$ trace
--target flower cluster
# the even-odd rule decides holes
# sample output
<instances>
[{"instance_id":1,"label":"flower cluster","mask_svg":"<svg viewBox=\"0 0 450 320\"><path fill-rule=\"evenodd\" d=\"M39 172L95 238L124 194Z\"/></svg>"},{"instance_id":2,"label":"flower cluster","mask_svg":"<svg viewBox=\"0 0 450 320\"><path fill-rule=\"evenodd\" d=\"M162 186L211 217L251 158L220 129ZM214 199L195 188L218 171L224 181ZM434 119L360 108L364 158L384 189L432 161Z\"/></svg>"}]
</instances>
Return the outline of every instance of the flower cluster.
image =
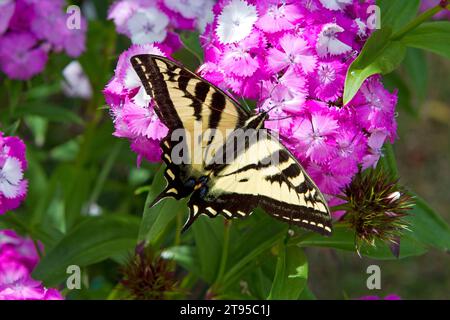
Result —
<instances>
[{"instance_id":1,"label":"flower cluster","mask_svg":"<svg viewBox=\"0 0 450 320\"><path fill-rule=\"evenodd\" d=\"M121 138L126 138L130 140L131 144L131 149L138 154L138 166L143 158L151 162L158 162L161 157L161 151L159 145L160 140L167 135L168 130L158 118L153 109L153 102L143 87L139 78L131 65L130 60L131 57L138 54L154 54L166 56L167 55L158 44L148 44L144 45L132 45L127 51L123 52L119 58L117 66L115 70L115 74L104 90L104 95L107 103L110 107L112 117L113 117L115 129L114 135Z\"/></svg>"},{"instance_id":2,"label":"flower cluster","mask_svg":"<svg viewBox=\"0 0 450 320\"><path fill-rule=\"evenodd\" d=\"M0 132L0 215L5 213L7 211L17 208L24 199L27 192L28 181L24 179L23 174L27 167L27 162L25 156L25 145L22 140L17 137L4 137L2 132Z\"/></svg>"},{"instance_id":3,"label":"flower cluster","mask_svg":"<svg viewBox=\"0 0 450 320\"><path fill-rule=\"evenodd\" d=\"M214 21L206 29L201 39L205 54L205 63L198 69L203 76L220 87L231 90L237 96L258 100L257 109L269 111L271 117L265 126L277 131L285 144L301 162L323 192L329 195L337 195L348 185L360 166L364 168L375 166L380 156L383 143L387 140L393 141L396 136L395 108L398 95L389 93L383 86L379 76L369 77L352 101L344 107L342 100L345 77L349 66L361 50L371 31L370 6L375 1L339 0L302 0L298 1L260 0L220 0L214 7Z\"/></svg>"},{"instance_id":4,"label":"flower cluster","mask_svg":"<svg viewBox=\"0 0 450 320\"><path fill-rule=\"evenodd\" d=\"M167 51L174 51L181 47L181 42L178 35L174 30L193 30L197 29L203 33L206 26L213 19L212 10L214 0L118 0L109 8L108 18L114 21L118 32L127 36L131 39L134 44L147 44L158 43L165 47Z\"/></svg>"},{"instance_id":5,"label":"flower cluster","mask_svg":"<svg viewBox=\"0 0 450 320\"><path fill-rule=\"evenodd\" d=\"M26 239L19 236L13 230L0 230L0 300L59 300L64 299L56 289L47 289L38 281L31 278L31 273L39 260L35 245L31 239Z\"/></svg>"},{"instance_id":6,"label":"flower cluster","mask_svg":"<svg viewBox=\"0 0 450 320\"><path fill-rule=\"evenodd\" d=\"M135 300L162 300L181 292L174 274L171 270L171 263L159 256L155 257L149 248L145 248L143 243L136 246L135 255L130 258L126 266L121 270L123 277L121 284L127 292L127 298Z\"/></svg>"},{"instance_id":7,"label":"flower cluster","mask_svg":"<svg viewBox=\"0 0 450 320\"><path fill-rule=\"evenodd\" d=\"M78 56L84 51L86 23L80 16L80 28L70 29L67 25L68 17L63 10L64 0L44 0L40 1L30 0L2 0L0 4L0 70L13 79L26 80L43 71L50 51L59 52L63 51L72 58Z\"/></svg>"}]
</instances>

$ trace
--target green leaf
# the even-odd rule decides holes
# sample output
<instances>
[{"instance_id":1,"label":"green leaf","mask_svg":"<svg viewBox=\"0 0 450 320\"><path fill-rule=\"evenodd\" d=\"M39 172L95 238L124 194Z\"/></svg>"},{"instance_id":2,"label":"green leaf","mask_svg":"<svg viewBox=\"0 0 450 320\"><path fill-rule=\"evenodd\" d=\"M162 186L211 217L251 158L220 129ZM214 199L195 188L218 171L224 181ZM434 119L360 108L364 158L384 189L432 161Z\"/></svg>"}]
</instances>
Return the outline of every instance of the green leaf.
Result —
<instances>
[{"instance_id":1,"label":"green leaf","mask_svg":"<svg viewBox=\"0 0 450 320\"><path fill-rule=\"evenodd\" d=\"M389 27L395 31L399 29L405 25L413 19L417 14L420 4L420 0L394 0L396 1L388 0L378 0L377 3L381 9L381 24L383 27Z\"/></svg>"},{"instance_id":2,"label":"green leaf","mask_svg":"<svg viewBox=\"0 0 450 320\"><path fill-rule=\"evenodd\" d=\"M406 56L403 62L403 68L409 76L407 78L408 83L415 95L418 99L418 106L420 106L426 97L428 90L428 63L427 58L424 51L418 49L412 48L408 48ZM399 92L400 94L400 87Z\"/></svg>"},{"instance_id":3,"label":"green leaf","mask_svg":"<svg viewBox=\"0 0 450 320\"><path fill-rule=\"evenodd\" d=\"M345 83L344 96L344 104L348 104L355 95L365 80L369 77L375 74L387 74L394 70L402 61L406 53L406 47L399 41L391 41L390 38L392 30L388 28L384 28L374 32L365 45L357 59L351 64L348 70Z\"/></svg>"},{"instance_id":4,"label":"green leaf","mask_svg":"<svg viewBox=\"0 0 450 320\"><path fill-rule=\"evenodd\" d=\"M424 23L408 33L400 41L405 45L409 47L424 49L443 56L450 59L450 21L436 21Z\"/></svg>"},{"instance_id":5,"label":"green leaf","mask_svg":"<svg viewBox=\"0 0 450 320\"><path fill-rule=\"evenodd\" d=\"M158 244L161 240L161 238L167 227L175 218L177 214L187 210L185 201L176 201L175 199L169 198L164 199L154 206L150 207L152 202L164 188L166 183L164 176L165 167L161 166L154 179L146 200L143 216L138 237L139 241L144 241L152 245Z\"/></svg>"},{"instance_id":6,"label":"green leaf","mask_svg":"<svg viewBox=\"0 0 450 320\"><path fill-rule=\"evenodd\" d=\"M41 260L33 272L33 278L44 281L45 285L49 287L57 285L67 277L66 270L69 265L77 265L82 267L97 263L117 254L132 250L136 244L136 238L138 230L139 222L135 217L127 215L128 216L114 216L90 218L79 224L60 241Z\"/></svg>"},{"instance_id":7,"label":"green leaf","mask_svg":"<svg viewBox=\"0 0 450 320\"><path fill-rule=\"evenodd\" d=\"M294 246L289 247L282 243L280 245L280 250L278 254L277 265L272 287L271 291L268 297L269 300L291 300L298 299L305 287L308 275L308 266L306 256L301 248Z\"/></svg>"},{"instance_id":8,"label":"green leaf","mask_svg":"<svg viewBox=\"0 0 450 320\"><path fill-rule=\"evenodd\" d=\"M249 269L247 268L254 266L254 262L258 257L272 248L279 240L285 236L287 230L286 225L278 222L269 217L262 217L260 220L252 224L249 230L239 233L239 237L232 237L229 242L237 244L234 248L230 248L230 255L229 268L225 274L223 282L221 284L223 289L230 286L238 281L243 274ZM264 214L260 209L252 215L254 216Z\"/></svg>"},{"instance_id":9,"label":"green leaf","mask_svg":"<svg viewBox=\"0 0 450 320\"><path fill-rule=\"evenodd\" d=\"M392 175L393 178L398 178L399 176L398 168L393 146L391 143L388 142L384 144L383 151L383 156L381 159L381 163L387 172Z\"/></svg>"},{"instance_id":10,"label":"green leaf","mask_svg":"<svg viewBox=\"0 0 450 320\"><path fill-rule=\"evenodd\" d=\"M212 219L202 216L197 218L195 222L191 227L193 231L195 240L195 245L199 259L201 272L201 277L208 283L212 284L217 277L219 268L223 243L223 218Z\"/></svg>"},{"instance_id":11,"label":"green leaf","mask_svg":"<svg viewBox=\"0 0 450 320\"><path fill-rule=\"evenodd\" d=\"M81 125L85 122L73 111L57 105L53 105L46 102L36 101L23 104L16 108L14 114L16 117L20 117L28 115L33 115L37 116L42 117L50 121L66 123L75 123Z\"/></svg>"},{"instance_id":12,"label":"green leaf","mask_svg":"<svg viewBox=\"0 0 450 320\"><path fill-rule=\"evenodd\" d=\"M431 246L447 252L450 248L450 229L448 225L421 197L415 196L416 205L410 213L409 220L411 224L412 236L419 241L429 246Z\"/></svg>"}]
</instances>

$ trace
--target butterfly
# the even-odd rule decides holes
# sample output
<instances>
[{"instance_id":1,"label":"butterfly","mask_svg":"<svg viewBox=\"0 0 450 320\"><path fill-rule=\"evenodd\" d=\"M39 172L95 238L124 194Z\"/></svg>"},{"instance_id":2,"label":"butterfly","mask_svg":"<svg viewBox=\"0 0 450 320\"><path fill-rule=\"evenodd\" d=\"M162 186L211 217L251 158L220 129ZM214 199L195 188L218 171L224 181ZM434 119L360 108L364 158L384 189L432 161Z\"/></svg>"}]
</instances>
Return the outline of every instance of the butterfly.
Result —
<instances>
[{"instance_id":1,"label":"butterfly","mask_svg":"<svg viewBox=\"0 0 450 320\"><path fill-rule=\"evenodd\" d=\"M168 185L154 201L152 205L167 197L172 197L178 200L189 197L189 217L182 230L186 230L201 213L211 217L222 215L227 219L248 217L256 207L260 207L276 219L314 231L324 235L331 235L332 231L330 211L324 196L297 160L271 131L264 130L264 123L268 118L268 112L253 113L246 110L238 102L216 86L177 63L160 56L148 54L135 55L130 60L146 91L153 99L155 113L169 129L168 135L161 141L162 159L166 166L164 175ZM245 141L237 146L236 140Z\"/></svg>"}]
</instances>

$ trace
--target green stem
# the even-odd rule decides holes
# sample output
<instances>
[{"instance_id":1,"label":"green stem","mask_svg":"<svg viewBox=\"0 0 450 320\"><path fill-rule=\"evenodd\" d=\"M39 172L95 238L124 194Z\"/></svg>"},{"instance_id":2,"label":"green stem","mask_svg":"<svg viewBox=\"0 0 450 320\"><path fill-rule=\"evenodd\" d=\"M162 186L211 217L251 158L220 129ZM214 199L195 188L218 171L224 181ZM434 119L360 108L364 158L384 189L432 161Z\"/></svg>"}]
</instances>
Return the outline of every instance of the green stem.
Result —
<instances>
[{"instance_id":1,"label":"green stem","mask_svg":"<svg viewBox=\"0 0 450 320\"><path fill-rule=\"evenodd\" d=\"M226 267L227 263L229 247L230 229L231 229L232 221L227 221L226 219L224 229L224 238L223 247L220 265L218 274L216 282L217 284L221 283L222 280L225 274Z\"/></svg>"},{"instance_id":2,"label":"green stem","mask_svg":"<svg viewBox=\"0 0 450 320\"><path fill-rule=\"evenodd\" d=\"M120 152L121 146L121 141L117 141L111 150L110 155L107 159L100 172L88 203L90 205L96 202L102 190L106 180Z\"/></svg>"},{"instance_id":3,"label":"green stem","mask_svg":"<svg viewBox=\"0 0 450 320\"><path fill-rule=\"evenodd\" d=\"M416 28L424 22L428 20L439 12L444 9L441 5L438 5L426 11L407 24L407 25L394 34L390 39L394 41L399 40L405 36L408 33Z\"/></svg>"}]
</instances>

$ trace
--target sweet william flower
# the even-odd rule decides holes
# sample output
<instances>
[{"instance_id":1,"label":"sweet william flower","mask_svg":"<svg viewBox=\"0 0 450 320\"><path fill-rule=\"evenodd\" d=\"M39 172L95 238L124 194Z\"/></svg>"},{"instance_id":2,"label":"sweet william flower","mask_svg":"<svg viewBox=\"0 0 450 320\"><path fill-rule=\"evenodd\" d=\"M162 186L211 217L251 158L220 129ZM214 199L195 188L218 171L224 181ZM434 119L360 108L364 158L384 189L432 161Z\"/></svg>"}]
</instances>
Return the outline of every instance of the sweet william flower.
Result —
<instances>
[{"instance_id":1,"label":"sweet william flower","mask_svg":"<svg viewBox=\"0 0 450 320\"><path fill-rule=\"evenodd\" d=\"M0 69L12 79L25 80L43 71L48 58L47 52L39 45L36 38L31 33L23 32L14 32L4 35L0 40Z\"/></svg>"},{"instance_id":2,"label":"sweet william flower","mask_svg":"<svg viewBox=\"0 0 450 320\"><path fill-rule=\"evenodd\" d=\"M15 1L13 0L4 0L0 2L0 12L2 13L0 16L0 35L1 35L5 32L14 13L15 7Z\"/></svg>"},{"instance_id":3,"label":"sweet william flower","mask_svg":"<svg viewBox=\"0 0 450 320\"><path fill-rule=\"evenodd\" d=\"M23 174L27 167L27 163L25 157L25 145L18 137L4 137L0 131L0 214L3 214L8 211L17 208L24 199L27 191L27 180L24 179Z\"/></svg>"},{"instance_id":4,"label":"sweet william flower","mask_svg":"<svg viewBox=\"0 0 450 320\"><path fill-rule=\"evenodd\" d=\"M62 72L64 79L62 84L62 88L65 94L70 97L78 97L84 99L89 99L92 95L92 88L88 78L83 69L81 65L78 61L73 61L64 68Z\"/></svg>"},{"instance_id":5,"label":"sweet william flower","mask_svg":"<svg viewBox=\"0 0 450 320\"><path fill-rule=\"evenodd\" d=\"M290 34L286 34L280 41L280 49L274 48L270 49L268 59L269 66L276 72L280 71L286 68L291 69L299 70L305 73L313 72L316 66L317 58L313 53L306 40L305 40L300 37Z\"/></svg>"},{"instance_id":6,"label":"sweet william flower","mask_svg":"<svg viewBox=\"0 0 450 320\"><path fill-rule=\"evenodd\" d=\"M250 34L254 25L258 18L256 7L243 0L231 0L228 4L224 6L218 18L216 31L219 41L224 44L234 43L242 40Z\"/></svg>"},{"instance_id":7,"label":"sweet william flower","mask_svg":"<svg viewBox=\"0 0 450 320\"><path fill-rule=\"evenodd\" d=\"M166 27L169 23L168 17L161 11L156 8L150 7L144 9L140 9L131 15L127 22L127 24L133 43L137 44L141 44L159 42L163 42L166 37L167 33Z\"/></svg>"},{"instance_id":8,"label":"sweet william flower","mask_svg":"<svg viewBox=\"0 0 450 320\"><path fill-rule=\"evenodd\" d=\"M130 139L130 148L138 155L137 160L138 166L143 159L152 162L158 162L161 158L161 151L159 145L162 138L167 134L168 130L162 123L156 115L154 111L154 105L151 98L146 92L139 79L130 62L130 58L135 55L148 53L149 54L166 55L158 45L147 44L145 45L134 45L120 55L114 76L104 90L105 99L110 106L115 128L114 135L118 137Z\"/></svg>"},{"instance_id":9,"label":"sweet william flower","mask_svg":"<svg viewBox=\"0 0 450 320\"><path fill-rule=\"evenodd\" d=\"M322 58L326 57L330 55L332 56L339 55L350 52L353 48L339 39L338 35L346 30L336 23L328 23L323 26L321 31L318 36L316 49L319 56Z\"/></svg>"},{"instance_id":10,"label":"sweet william flower","mask_svg":"<svg viewBox=\"0 0 450 320\"><path fill-rule=\"evenodd\" d=\"M269 33L273 33L286 30L290 30L294 29L296 24L302 16L299 10L299 7L292 3L288 3L283 1L275 0L266 1L258 2L258 12L264 12L258 20L256 24L260 29L264 31Z\"/></svg>"},{"instance_id":11,"label":"sweet william flower","mask_svg":"<svg viewBox=\"0 0 450 320\"><path fill-rule=\"evenodd\" d=\"M0 230L0 300L59 300L64 299L56 289L47 289L38 281L31 278L31 273L39 259L34 242L30 239L21 237L11 230ZM44 247L39 243L41 251Z\"/></svg>"}]
</instances>

